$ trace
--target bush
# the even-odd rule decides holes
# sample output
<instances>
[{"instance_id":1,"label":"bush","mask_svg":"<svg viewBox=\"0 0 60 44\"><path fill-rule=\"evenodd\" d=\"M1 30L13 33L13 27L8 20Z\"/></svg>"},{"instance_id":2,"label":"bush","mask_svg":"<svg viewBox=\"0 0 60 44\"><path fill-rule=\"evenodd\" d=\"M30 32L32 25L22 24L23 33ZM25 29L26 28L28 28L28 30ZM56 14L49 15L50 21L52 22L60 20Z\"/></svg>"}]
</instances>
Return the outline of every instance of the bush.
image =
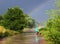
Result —
<instances>
[{"instance_id":1,"label":"bush","mask_svg":"<svg viewBox=\"0 0 60 44\"><path fill-rule=\"evenodd\" d=\"M18 34L19 32L14 31L12 30L6 29L2 26L0 26L0 38L2 38L14 35Z\"/></svg>"}]
</instances>

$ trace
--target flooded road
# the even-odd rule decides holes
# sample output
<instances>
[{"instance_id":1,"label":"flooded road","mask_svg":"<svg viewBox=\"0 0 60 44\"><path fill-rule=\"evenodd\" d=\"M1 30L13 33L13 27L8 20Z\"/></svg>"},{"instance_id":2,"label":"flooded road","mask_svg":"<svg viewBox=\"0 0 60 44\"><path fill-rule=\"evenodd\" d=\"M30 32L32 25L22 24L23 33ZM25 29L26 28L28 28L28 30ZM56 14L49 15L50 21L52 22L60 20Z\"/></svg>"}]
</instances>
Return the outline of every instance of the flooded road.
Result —
<instances>
[{"instance_id":1,"label":"flooded road","mask_svg":"<svg viewBox=\"0 0 60 44\"><path fill-rule=\"evenodd\" d=\"M24 33L11 37L6 38L1 41L0 40L0 44L48 44L48 43L44 38L44 37L40 35L38 36L37 37L36 33Z\"/></svg>"},{"instance_id":2,"label":"flooded road","mask_svg":"<svg viewBox=\"0 0 60 44\"><path fill-rule=\"evenodd\" d=\"M36 41L36 33L24 33L11 37L8 38L3 40L3 41L0 42L0 44L37 44Z\"/></svg>"}]
</instances>

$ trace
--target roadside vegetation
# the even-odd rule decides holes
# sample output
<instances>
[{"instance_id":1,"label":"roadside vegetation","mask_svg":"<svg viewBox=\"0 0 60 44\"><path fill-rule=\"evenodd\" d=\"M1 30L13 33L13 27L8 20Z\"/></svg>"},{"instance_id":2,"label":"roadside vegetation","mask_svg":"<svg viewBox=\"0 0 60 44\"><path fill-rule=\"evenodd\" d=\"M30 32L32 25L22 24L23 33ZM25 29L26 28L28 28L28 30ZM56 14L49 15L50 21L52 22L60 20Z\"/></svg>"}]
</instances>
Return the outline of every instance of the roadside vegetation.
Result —
<instances>
[{"instance_id":1,"label":"roadside vegetation","mask_svg":"<svg viewBox=\"0 0 60 44\"><path fill-rule=\"evenodd\" d=\"M57 3L58 9L56 10L49 10L48 15L49 13L50 19L48 19L46 23L46 27L41 29L40 30L41 34L42 32L43 37L45 37L45 38L49 43L50 44L60 44L60 0L57 0L58 4Z\"/></svg>"},{"instance_id":2,"label":"roadside vegetation","mask_svg":"<svg viewBox=\"0 0 60 44\"><path fill-rule=\"evenodd\" d=\"M17 31L12 30L8 29L6 29L2 26L0 26L0 38L4 38L7 37L18 34L20 33Z\"/></svg>"},{"instance_id":3,"label":"roadside vegetation","mask_svg":"<svg viewBox=\"0 0 60 44\"><path fill-rule=\"evenodd\" d=\"M30 16L27 15L29 14L24 13L22 9L18 7L13 7L15 8L8 8L7 12L3 15L0 15L0 37L11 36L9 35L14 35L15 31L17 34L17 32L22 33L24 28L33 28L35 24L34 18L33 20Z\"/></svg>"}]
</instances>

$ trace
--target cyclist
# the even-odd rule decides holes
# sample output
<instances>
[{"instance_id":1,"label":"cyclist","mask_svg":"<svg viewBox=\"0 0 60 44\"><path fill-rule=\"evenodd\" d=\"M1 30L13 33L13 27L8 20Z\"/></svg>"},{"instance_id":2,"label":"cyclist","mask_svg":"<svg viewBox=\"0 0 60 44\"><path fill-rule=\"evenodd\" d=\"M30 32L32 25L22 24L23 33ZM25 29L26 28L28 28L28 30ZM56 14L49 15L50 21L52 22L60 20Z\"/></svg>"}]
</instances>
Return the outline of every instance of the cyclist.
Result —
<instances>
[{"instance_id":1,"label":"cyclist","mask_svg":"<svg viewBox=\"0 0 60 44\"><path fill-rule=\"evenodd\" d=\"M36 35L38 35L39 34L39 30L37 26L35 30L36 31Z\"/></svg>"}]
</instances>

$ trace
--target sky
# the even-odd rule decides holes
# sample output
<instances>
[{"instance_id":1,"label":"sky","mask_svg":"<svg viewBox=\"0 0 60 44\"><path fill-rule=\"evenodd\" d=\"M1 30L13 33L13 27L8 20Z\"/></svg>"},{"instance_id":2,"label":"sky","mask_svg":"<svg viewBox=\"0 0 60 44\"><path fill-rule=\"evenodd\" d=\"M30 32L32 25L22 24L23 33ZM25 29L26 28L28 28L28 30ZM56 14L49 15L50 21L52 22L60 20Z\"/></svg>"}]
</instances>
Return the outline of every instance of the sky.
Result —
<instances>
[{"instance_id":1,"label":"sky","mask_svg":"<svg viewBox=\"0 0 60 44\"><path fill-rule=\"evenodd\" d=\"M49 16L47 15L47 11L46 10L54 9L56 7L54 1L56 0L0 0L0 14L4 14L7 10L7 8L12 8L16 6L17 6L23 9L24 13L27 13L31 18L36 19L34 20L42 25L44 25L44 23L48 20Z\"/></svg>"}]
</instances>

